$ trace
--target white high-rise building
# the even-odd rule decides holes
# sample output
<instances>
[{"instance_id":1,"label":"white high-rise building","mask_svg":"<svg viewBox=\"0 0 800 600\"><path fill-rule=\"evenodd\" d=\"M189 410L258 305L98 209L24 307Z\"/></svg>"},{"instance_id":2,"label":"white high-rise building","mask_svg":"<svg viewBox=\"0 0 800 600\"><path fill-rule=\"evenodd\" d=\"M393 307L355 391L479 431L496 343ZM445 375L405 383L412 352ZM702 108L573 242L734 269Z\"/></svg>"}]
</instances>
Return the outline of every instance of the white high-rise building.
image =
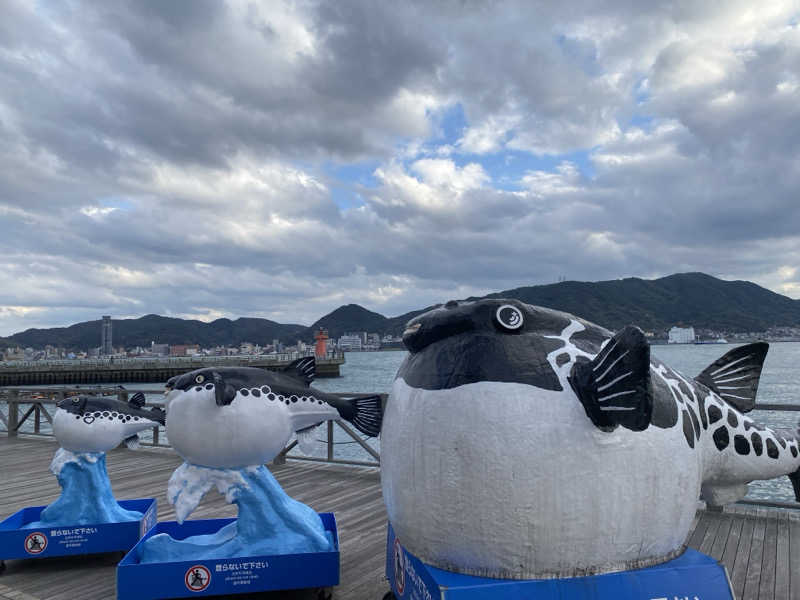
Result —
<instances>
[{"instance_id":1,"label":"white high-rise building","mask_svg":"<svg viewBox=\"0 0 800 600\"><path fill-rule=\"evenodd\" d=\"M668 331L668 343L673 344L683 344L694 343L695 339L695 332L693 327L683 328L675 326Z\"/></svg>"},{"instance_id":2,"label":"white high-rise building","mask_svg":"<svg viewBox=\"0 0 800 600\"><path fill-rule=\"evenodd\" d=\"M354 334L348 334L340 337L339 340L339 348L345 351L358 351L362 350L362 339L360 335Z\"/></svg>"}]
</instances>

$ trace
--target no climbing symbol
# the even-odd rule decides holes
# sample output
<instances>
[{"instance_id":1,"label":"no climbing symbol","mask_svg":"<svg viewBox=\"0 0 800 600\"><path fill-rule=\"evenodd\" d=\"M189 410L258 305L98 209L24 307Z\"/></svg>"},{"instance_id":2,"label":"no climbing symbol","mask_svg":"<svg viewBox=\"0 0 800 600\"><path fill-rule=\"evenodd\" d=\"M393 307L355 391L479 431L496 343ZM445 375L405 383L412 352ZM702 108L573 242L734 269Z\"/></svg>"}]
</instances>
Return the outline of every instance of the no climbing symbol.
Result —
<instances>
[{"instance_id":1,"label":"no climbing symbol","mask_svg":"<svg viewBox=\"0 0 800 600\"><path fill-rule=\"evenodd\" d=\"M189 568L185 574L185 585L190 591L197 592L205 590L210 583L211 577L210 571L204 565L196 565Z\"/></svg>"},{"instance_id":2,"label":"no climbing symbol","mask_svg":"<svg viewBox=\"0 0 800 600\"><path fill-rule=\"evenodd\" d=\"M27 553L35 555L43 552L46 548L48 543L47 538L42 532L35 532L30 534L25 538L24 547Z\"/></svg>"}]
</instances>

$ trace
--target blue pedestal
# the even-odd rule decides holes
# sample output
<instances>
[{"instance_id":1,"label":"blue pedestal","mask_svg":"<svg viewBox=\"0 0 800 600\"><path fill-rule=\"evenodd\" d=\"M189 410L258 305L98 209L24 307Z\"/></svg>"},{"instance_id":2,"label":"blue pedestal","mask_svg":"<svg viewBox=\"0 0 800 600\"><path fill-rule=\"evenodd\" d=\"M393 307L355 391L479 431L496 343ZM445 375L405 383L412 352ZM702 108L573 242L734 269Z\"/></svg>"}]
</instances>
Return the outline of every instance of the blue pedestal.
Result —
<instances>
[{"instance_id":1,"label":"blue pedestal","mask_svg":"<svg viewBox=\"0 0 800 600\"><path fill-rule=\"evenodd\" d=\"M333 513L320 513L325 530L332 536L334 550L325 552L237 557L156 563L139 563L138 552L143 542L154 534L165 533L176 539L184 539L191 536L213 534L236 519L187 520L182 525L174 521L157 523L120 562L117 569L117 600L150 600L191 596L228 595L275 590L329 587L339 584L339 545L335 519Z\"/></svg>"},{"instance_id":2,"label":"blue pedestal","mask_svg":"<svg viewBox=\"0 0 800 600\"><path fill-rule=\"evenodd\" d=\"M681 556L663 564L641 569L591 576L562 579L513 580L483 578L446 571L425 564L403 548L389 524L387 540L386 572L392 591L398 600L521 600L695 600L735 600L725 568L714 559L689 548Z\"/></svg>"},{"instance_id":3,"label":"blue pedestal","mask_svg":"<svg viewBox=\"0 0 800 600\"><path fill-rule=\"evenodd\" d=\"M140 520L115 523L88 524L30 528L28 524L37 523L45 506L27 507L15 513L0 523L0 560L50 557L120 551L129 551L147 531L154 526L157 520L157 503L155 499L138 499L136 500L123 500L118 503L123 509L140 512L143 516Z\"/></svg>"}]
</instances>

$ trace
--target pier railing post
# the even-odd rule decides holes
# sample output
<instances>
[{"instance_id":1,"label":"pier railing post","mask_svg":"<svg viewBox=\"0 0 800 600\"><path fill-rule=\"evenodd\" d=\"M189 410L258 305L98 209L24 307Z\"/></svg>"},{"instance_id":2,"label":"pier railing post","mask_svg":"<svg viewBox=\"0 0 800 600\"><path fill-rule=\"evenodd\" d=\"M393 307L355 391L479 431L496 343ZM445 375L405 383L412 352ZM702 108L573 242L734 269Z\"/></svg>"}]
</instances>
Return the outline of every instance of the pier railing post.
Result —
<instances>
[{"instance_id":1,"label":"pier railing post","mask_svg":"<svg viewBox=\"0 0 800 600\"><path fill-rule=\"evenodd\" d=\"M19 421L18 402L19 392L13 389L10 393L8 403L8 437L15 437L18 435L17 430Z\"/></svg>"},{"instance_id":2,"label":"pier railing post","mask_svg":"<svg viewBox=\"0 0 800 600\"><path fill-rule=\"evenodd\" d=\"M327 424L327 457L328 461L332 461L334 457L333 432L333 421L328 419Z\"/></svg>"}]
</instances>

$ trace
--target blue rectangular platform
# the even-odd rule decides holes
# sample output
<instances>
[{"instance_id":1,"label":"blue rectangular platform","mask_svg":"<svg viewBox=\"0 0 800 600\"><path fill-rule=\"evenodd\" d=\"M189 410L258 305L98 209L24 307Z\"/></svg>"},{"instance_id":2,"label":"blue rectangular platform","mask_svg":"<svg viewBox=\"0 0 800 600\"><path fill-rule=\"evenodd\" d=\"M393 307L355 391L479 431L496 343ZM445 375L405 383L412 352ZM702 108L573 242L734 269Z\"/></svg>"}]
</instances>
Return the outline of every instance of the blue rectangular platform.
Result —
<instances>
[{"instance_id":1,"label":"blue rectangular platform","mask_svg":"<svg viewBox=\"0 0 800 600\"><path fill-rule=\"evenodd\" d=\"M22 509L0 522L0 560L50 557L123 551L128 551L157 522L157 503L154 498L118 501L124 509L141 512L144 516L136 521L127 522L50 527L32 529L26 525L38 521L45 506L28 507Z\"/></svg>"},{"instance_id":2,"label":"blue rectangular platform","mask_svg":"<svg viewBox=\"0 0 800 600\"><path fill-rule=\"evenodd\" d=\"M138 559L139 546L148 538L159 533L166 533L176 539L184 539L191 536L213 534L236 519L187 520L182 524L172 521L157 523L123 559L117 567L117 600L151 600L169 598L183 598L189 596L226 595L288 589L330 587L339 584L339 549L337 528L333 513L319 513L325 530L332 534L334 551L312 553L238 557L175 562L139 564Z\"/></svg>"},{"instance_id":3,"label":"blue rectangular platform","mask_svg":"<svg viewBox=\"0 0 800 600\"><path fill-rule=\"evenodd\" d=\"M724 566L707 556L690 548L677 558L662 564L642 569L591 576L562 579L511 580L495 579L464 575L436 568L422 562L406 550L397 539L390 523L387 536L386 572L392 591L398 600L575 600L734 600L728 576Z\"/></svg>"}]
</instances>

